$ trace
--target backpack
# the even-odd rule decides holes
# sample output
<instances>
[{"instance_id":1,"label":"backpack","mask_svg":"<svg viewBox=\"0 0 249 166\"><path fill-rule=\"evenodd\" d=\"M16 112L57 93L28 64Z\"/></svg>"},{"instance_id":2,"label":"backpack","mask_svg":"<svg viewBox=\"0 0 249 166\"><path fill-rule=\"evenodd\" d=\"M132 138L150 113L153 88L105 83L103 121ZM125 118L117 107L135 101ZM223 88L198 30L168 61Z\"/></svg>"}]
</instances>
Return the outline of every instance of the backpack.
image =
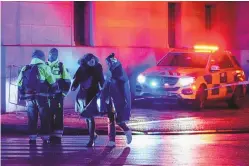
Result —
<instances>
[{"instance_id":1,"label":"backpack","mask_svg":"<svg viewBox=\"0 0 249 166\"><path fill-rule=\"evenodd\" d=\"M40 92L39 90L40 88L40 84L39 86L40 80L40 74L38 68L38 64L34 64L36 65L26 65L25 70L22 71L22 85L18 88L20 93L20 99L27 99L28 96L32 96L32 97L36 94Z\"/></svg>"}]
</instances>

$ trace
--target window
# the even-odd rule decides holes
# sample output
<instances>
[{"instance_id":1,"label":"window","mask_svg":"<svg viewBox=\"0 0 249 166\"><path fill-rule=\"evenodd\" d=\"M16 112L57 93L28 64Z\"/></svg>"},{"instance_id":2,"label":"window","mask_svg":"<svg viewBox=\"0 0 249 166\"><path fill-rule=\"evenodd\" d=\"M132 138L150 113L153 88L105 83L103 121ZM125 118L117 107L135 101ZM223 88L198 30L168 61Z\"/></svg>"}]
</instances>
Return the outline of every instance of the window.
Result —
<instances>
[{"instance_id":1,"label":"window","mask_svg":"<svg viewBox=\"0 0 249 166\"><path fill-rule=\"evenodd\" d=\"M176 40L175 42L176 30L176 3L168 3L168 40L169 46L170 48L174 48L175 46Z\"/></svg>"},{"instance_id":2,"label":"window","mask_svg":"<svg viewBox=\"0 0 249 166\"><path fill-rule=\"evenodd\" d=\"M227 55L224 55L220 65L221 68L232 68L233 66L232 62L231 61Z\"/></svg>"},{"instance_id":3,"label":"window","mask_svg":"<svg viewBox=\"0 0 249 166\"><path fill-rule=\"evenodd\" d=\"M89 3L91 3L92 2L82 1L75 1L74 4L74 40L76 45L87 45L87 47L90 43L89 41L90 37L89 28L90 21L89 12Z\"/></svg>"},{"instance_id":4,"label":"window","mask_svg":"<svg viewBox=\"0 0 249 166\"><path fill-rule=\"evenodd\" d=\"M205 5L205 24L206 30L211 30L212 26L212 9L213 9L212 5Z\"/></svg>"},{"instance_id":5,"label":"window","mask_svg":"<svg viewBox=\"0 0 249 166\"><path fill-rule=\"evenodd\" d=\"M218 54L214 55L214 56L211 61L211 65L218 65L221 69L232 68L233 66L232 62L231 61L227 55L225 54L221 55Z\"/></svg>"},{"instance_id":6,"label":"window","mask_svg":"<svg viewBox=\"0 0 249 166\"><path fill-rule=\"evenodd\" d=\"M241 67L238 61L235 56L231 56L231 61L232 59L233 63L240 67Z\"/></svg>"},{"instance_id":7,"label":"window","mask_svg":"<svg viewBox=\"0 0 249 166\"><path fill-rule=\"evenodd\" d=\"M174 52L167 54L158 64L158 66L174 66L181 67L198 68L205 68L207 64L209 58L209 54L201 53L181 53Z\"/></svg>"}]
</instances>

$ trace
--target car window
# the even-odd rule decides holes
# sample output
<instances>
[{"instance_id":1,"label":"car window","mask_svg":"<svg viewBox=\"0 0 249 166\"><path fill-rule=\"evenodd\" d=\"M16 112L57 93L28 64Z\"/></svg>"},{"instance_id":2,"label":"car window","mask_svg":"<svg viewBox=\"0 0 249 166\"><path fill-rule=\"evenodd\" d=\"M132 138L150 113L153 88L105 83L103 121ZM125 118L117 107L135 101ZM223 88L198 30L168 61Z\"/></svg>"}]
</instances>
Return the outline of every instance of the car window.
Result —
<instances>
[{"instance_id":1,"label":"car window","mask_svg":"<svg viewBox=\"0 0 249 166\"><path fill-rule=\"evenodd\" d=\"M232 59L233 63L240 67L241 67L238 61L235 56L231 56L231 61Z\"/></svg>"},{"instance_id":2,"label":"car window","mask_svg":"<svg viewBox=\"0 0 249 166\"><path fill-rule=\"evenodd\" d=\"M209 54L203 53L180 53L172 52L168 54L158 63L158 66L168 66L183 67L200 68L205 68L207 64L209 58Z\"/></svg>"},{"instance_id":3,"label":"car window","mask_svg":"<svg viewBox=\"0 0 249 166\"><path fill-rule=\"evenodd\" d=\"M221 68L219 69L232 68L233 66L233 65L231 61L227 55L225 54L217 54L213 56L212 55L211 62L210 61L211 65L217 65Z\"/></svg>"}]
</instances>

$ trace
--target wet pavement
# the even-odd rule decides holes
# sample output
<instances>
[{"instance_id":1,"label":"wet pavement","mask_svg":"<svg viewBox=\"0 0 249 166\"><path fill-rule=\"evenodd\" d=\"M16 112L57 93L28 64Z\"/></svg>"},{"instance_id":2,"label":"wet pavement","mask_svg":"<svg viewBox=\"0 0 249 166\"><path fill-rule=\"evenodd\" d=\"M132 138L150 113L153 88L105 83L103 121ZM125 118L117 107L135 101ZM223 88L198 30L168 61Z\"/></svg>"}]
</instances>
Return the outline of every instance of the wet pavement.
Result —
<instances>
[{"instance_id":1,"label":"wet pavement","mask_svg":"<svg viewBox=\"0 0 249 166\"><path fill-rule=\"evenodd\" d=\"M88 141L86 123L72 110L65 110L64 123L65 121L65 129L62 144L58 145L43 145L39 137L37 145L29 145L27 135L27 116L26 112L18 112L1 115L1 128L2 132L1 145L1 157L2 165L32 165L36 166L41 165L52 166L63 165L67 166L74 165L98 165L102 166L109 165L186 165L194 166L211 165L234 165L245 166L249 165L249 106L236 110L228 109L226 105L220 103L216 105L209 105L206 109L199 111L194 111L190 109L181 109L176 107L162 106L155 106L152 108L133 108L131 121L128 123L133 132L133 142L127 147L123 133L120 129L116 140L117 146L114 148L109 148L105 146L108 142L107 131L107 123L108 121L106 117L100 117L96 119L98 137L95 148L88 148L84 146ZM234 133L232 134L220 134L222 133Z\"/></svg>"},{"instance_id":2,"label":"wet pavement","mask_svg":"<svg viewBox=\"0 0 249 166\"><path fill-rule=\"evenodd\" d=\"M130 126L134 133L149 134L164 134L199 133L211 133L244 132L249 132L249 106L247 106L242 109L236 110L228 109L226 105L221 103L216 104L208 105L206 109L199 111L195 111L188 109L181 109L176 107L170 108L167 106L155 106L152 108L136 108L132 109L132 116L131 120L128 125ZM17 112L15 113L1 114L1 120L2 134L27 134L27 116L26 112ZM87 134L86 125L85 121L79 118L79 115L72 110L65 110L64 120L65 124L65 135L70 135ZM96 121L97 129L98 134L107 134L107 127L108 119L105 117L98 117ZM118 127L117 127L120 132L121 133Z\"/></svg>"},{"instance_id":3,"label":"wet pavement","mask_svg":"<svg viewBox=\"0 0 249 166\"><path fill-rule=\"evenodd\" d=\"M245 166L249 165L249 134L206 134L202 135L137 135L133 136L133 142L128 146L126 145L124 136L117 136L116 144L118 145L114 148L109 148L105 146L108 140L107 136L100 136L98 137L95 148L86 148L85 145L88 140L87 136L64 136L61 145L42 145L41 140L38 140L37 145L29 145L27 137L21 136L4 136L1 140L1 161L3 166L13 165L32 165L36 166L41 165L50 166L93 165L98 165L102 166L113 165L158 165L177 166L182 165L197 166L216 165L214 166L232 165Z\"/></svg>"}]
</instances>

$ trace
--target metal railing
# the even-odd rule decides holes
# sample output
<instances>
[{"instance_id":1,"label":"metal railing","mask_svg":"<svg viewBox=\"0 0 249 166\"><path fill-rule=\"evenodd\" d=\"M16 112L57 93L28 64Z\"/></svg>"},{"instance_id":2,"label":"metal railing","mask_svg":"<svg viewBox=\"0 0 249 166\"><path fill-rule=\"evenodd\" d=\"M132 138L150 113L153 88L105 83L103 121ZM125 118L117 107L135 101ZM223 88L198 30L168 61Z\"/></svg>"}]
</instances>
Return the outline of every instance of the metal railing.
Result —
<instances>
[{"instance_id":1,"label":"metal railing","mask_svg":"<svg viewBox=\"0 0 249 166\"><path fill-rule=\"evenodd\" d=\"M8 82L8 87L9 85L8 90L9 94L8 95L8 102L11 104L18 106L25 106L25 102L24 101L20 101L19 99L19 95L18 86L16 81L21 70L21 69L23 66L10 65L8 66L9 78L7 78Z\"/></svg>"}]
</instances>

